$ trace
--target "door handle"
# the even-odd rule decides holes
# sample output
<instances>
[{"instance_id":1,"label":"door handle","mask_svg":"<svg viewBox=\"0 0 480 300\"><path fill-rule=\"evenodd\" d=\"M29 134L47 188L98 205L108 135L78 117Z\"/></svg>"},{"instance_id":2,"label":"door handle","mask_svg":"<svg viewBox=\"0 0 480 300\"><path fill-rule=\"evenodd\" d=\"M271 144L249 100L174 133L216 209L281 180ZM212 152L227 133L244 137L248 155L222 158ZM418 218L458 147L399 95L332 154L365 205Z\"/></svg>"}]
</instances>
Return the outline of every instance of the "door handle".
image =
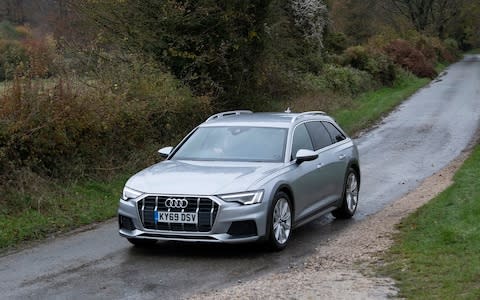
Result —
<instances>
[{"instance_id":1,"label":"door handle","mask_svg":"<svg viewBox=\"0 0 480 300\"><path fill-rule=\"evenodd\" d=\"M341 154L337 157L341 160L343 160L347 157L346 156L345 154Z\"/></svg>"},{"instance_id":2,"label":"door handle","mask_svg":"<svg viewBox=\"0 0 480 300\"><path fill-rule=\"evenodd\" d=\"M318 163L316 167L318 169L322 167L323 167L324 164L322 163Z\"/></svg>"}]
</instances>

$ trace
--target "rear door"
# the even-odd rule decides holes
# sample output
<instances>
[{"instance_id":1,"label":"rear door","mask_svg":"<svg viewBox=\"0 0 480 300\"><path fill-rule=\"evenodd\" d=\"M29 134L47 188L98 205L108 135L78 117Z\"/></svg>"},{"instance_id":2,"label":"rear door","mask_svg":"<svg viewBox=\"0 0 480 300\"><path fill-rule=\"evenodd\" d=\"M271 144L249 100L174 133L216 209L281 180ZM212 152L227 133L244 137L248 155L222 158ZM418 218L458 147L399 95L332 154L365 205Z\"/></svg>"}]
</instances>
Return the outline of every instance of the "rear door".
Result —
<instances>
[{"instance_id":1,"label":"rear door","mask_svg":"<svg viewBox=\"0 0 480 300\"><path fill-rule=\"evenodd\" d=\"M313 209L319 209L336 201L337 181L339 177L344 178L343 174L339 174L340 169L338 164L339 159L332 150L333 141L331 136L324 125L319 121L312 121L305 124L313 142L314 149L319 155L315 172L315 177L317 182L316 189L317 189L316 193L317 197L313 199L311 205Z\"/></svg>"},{"instance_id":2,"label":"rear door","mask_svg":"<svg viewBox=\"0 0 480 300\"><path fill-rule=\"evenodd\" d=\"M332 161L331 171L334 175L331 182L332 186L332 196L338 199L342 197L345 181L345 177L348 165L350 160L352 156L353 146L351 142L347 141L346 137L336 126L329 122L323 121L322 123L329 133L332 139L333 145L326 151L325 155L331 157Z\"/></svg>"}]
</instances>

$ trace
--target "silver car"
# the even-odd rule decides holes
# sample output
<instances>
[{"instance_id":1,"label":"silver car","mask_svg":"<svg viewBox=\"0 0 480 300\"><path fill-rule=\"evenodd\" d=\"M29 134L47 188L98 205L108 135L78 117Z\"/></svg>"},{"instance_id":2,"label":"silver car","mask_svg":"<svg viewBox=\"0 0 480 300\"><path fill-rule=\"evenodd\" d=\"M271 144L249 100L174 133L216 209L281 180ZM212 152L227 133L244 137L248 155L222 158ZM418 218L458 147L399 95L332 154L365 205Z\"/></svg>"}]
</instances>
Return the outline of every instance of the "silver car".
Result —
<instances>
[{"instance_id":1,"label":"silver car","mask_svg":"<svg viewBox=\"0 0 480 300\"><path fill-rule=\"evenodd\" d=\"M126 182L118 209L119 233L134 245L143 246L163 240L234 243L264 241L273 249L280 250L286 246L292 234L292 229L330 212L337 218L351 218L357 209L360 181L360 167L357 147L333 119L322 112L286 113L253 113L249 111L233 111L213 115L184 138L178 146L163 148L158 152L167 159L136 174Z\"/></svg>"}]
</instances>

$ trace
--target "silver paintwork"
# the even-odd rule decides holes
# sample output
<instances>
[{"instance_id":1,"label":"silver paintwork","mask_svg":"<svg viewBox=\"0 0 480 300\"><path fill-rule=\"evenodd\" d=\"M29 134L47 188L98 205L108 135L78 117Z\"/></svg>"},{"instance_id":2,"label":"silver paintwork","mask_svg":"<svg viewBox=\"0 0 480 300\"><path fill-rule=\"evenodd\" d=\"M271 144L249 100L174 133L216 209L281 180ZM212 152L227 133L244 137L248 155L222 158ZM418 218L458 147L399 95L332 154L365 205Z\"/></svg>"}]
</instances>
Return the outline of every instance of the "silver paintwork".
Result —
<instances>
[{"instance_id":1,"label":"silver paintwork","mask_svg":"<svg viewBox=\"0 0 480 300\"><path fill-rule=\"evenodd\" d=\"M351 165L359 166L359 157L356 145L340 128L333 119L322 112L308 112L300 114L290 113L252 113L248 111L234 111L214 115L198 127L239 126L288 128L287 143L285 149L284 162L195 161L175 159L175 152L195 131L194 129L179 145L169 152L167 159L136 174L127 181L126 187L146 193L136 199L127 201L121 200L118 213L133 219L136 230L130 231L120 228L120 234L125 237L136 238L237 243L253 241L266 238L268 234L268 221L274 195L281 190L290 192L293 207L290 227L297 227L310 221L341 206L345 189L347 171ZM219 204L219 209L210 232L176 232L158 230L153 232L144 228L138 212L136 203L148 195L163 195L174 198L182 198L188 195L195 197L209 197ZM291 159L293 134L297 126L314 121L330 122L347 138L316 151L301 149L297 152L303 157L310 156L309 160L300 162ZM219 195L252 191L263 190L263 199L260 203L248 205L222 200ZM232 222L254 220L257 226L257 236L234 236L227 234Z\"/></svg>"}]
</instances>

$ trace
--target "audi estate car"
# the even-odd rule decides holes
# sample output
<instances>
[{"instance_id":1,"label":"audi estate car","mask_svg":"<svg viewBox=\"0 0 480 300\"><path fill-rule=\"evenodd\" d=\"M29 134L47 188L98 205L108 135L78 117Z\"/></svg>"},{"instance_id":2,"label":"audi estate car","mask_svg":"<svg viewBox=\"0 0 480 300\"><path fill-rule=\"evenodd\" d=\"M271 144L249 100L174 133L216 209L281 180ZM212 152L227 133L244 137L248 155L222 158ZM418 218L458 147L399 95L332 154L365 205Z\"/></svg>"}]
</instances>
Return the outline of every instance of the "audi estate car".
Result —
<instances>
[{"instance_id":1,"label":"audi estate car","mask_svg":"<svg viewBox=\"0 0 480 300\"><path fill-rule=\"evenodd\" d=\"M213 115L188 134L176 147L165 147L158 151L166 159L139 172L126 182L118 209L119 234L136 246L146 246L161 240L222 243L238 243L259 241L267 244L274 250L282 250L291 238L293 229L330 212L337 218L351 218L357 209L360 184L360 167L358 150L355 144L331 117L320 111L297 113L253 113L249 111L231 111Z\"/></svg>"}]
</instances>

